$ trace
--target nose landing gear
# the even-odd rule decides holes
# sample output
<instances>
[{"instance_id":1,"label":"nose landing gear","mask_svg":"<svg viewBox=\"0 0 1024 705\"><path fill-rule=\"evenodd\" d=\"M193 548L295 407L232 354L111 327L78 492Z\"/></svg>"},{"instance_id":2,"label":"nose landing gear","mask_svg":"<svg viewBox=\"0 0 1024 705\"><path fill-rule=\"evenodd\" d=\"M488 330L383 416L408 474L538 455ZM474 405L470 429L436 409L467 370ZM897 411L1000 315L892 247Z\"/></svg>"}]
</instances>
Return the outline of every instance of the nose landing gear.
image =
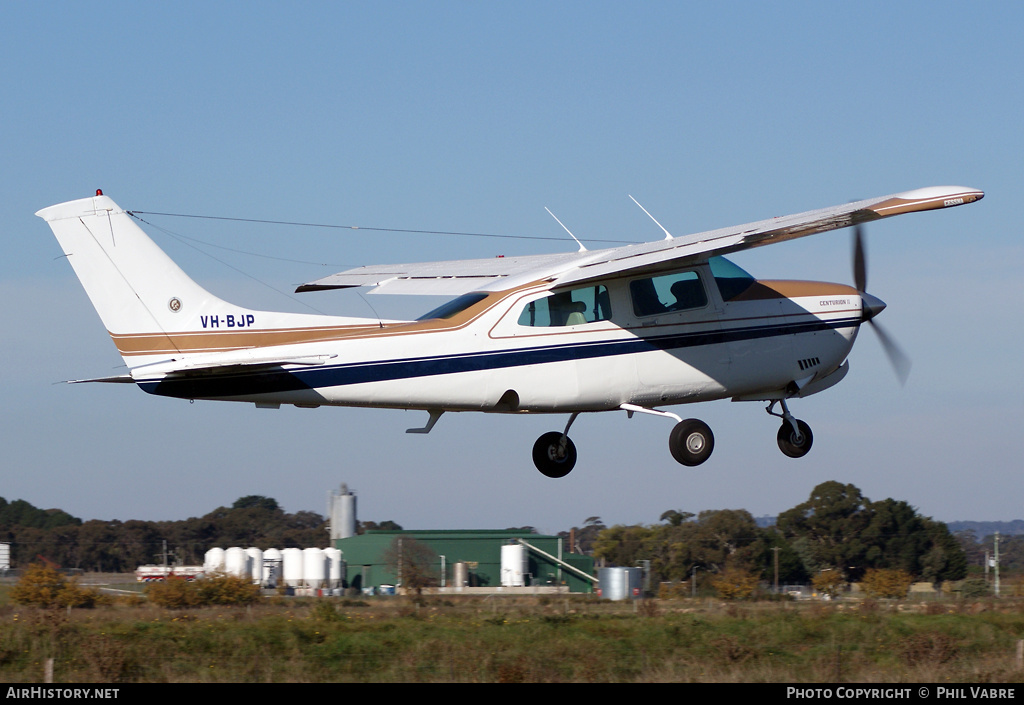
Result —
<instances>
[{"instance_id":1,"label":"nose landing gear","mask_svg":"<svg viewBox=\"0 0 1024 705\"><path fill-rule=\"evenodd\" d=\"M769 414L783 419L777 435L777 440L780 450L790 458L800 458L807 454L811 448L813 441L813 435L808 424L801 420L797 419L790 413L785 399L771 401L766 410ZM781 405L782 414L772 411L777 403Z\"/></svg>"}]
</instances>

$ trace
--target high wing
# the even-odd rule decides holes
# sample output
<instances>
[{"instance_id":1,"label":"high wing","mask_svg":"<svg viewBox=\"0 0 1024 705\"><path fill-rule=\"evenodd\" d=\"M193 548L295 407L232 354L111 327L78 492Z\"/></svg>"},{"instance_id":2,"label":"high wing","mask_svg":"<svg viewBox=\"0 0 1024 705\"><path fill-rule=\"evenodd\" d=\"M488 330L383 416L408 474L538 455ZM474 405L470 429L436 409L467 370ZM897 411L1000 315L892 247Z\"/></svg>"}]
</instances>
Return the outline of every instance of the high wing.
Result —
<instances>
[{"instance_id":1,"label":"high wing","mask_svg":"<svg viewBox=\"0 0 1024 705\"><path fill-rule=\"evenodd\" d=\"M363 267L352 269L300 286L298 292L361 286L375 286L371 293L459 295L476 289L499 290L538 280L550 280L554 285L575 284L619 274L638 274L691 264L711 257L851 226L900 214L945 208L975 202L985 196L981 190L955 186L939 186L919 189L681 237L608 249L572 253Z\"/></svg>"},{"instance_id":2,"label":"high wing","mask_svg":"<svg viewBox=\"0 0 1024 705\"><path fill-rule=\"evenodd\" d=\"M508 288L502 283L510 278L529 277L530 281L553 275L579 265L580 260L587 261L591 252L566 254L562 253L552 254L414 263L406 264L365 266L344 271L298 287L297 292L368 286L376 287L368 293L424 295L459 295L479 288L494 289Z\"/></svg>"}]
</instances>

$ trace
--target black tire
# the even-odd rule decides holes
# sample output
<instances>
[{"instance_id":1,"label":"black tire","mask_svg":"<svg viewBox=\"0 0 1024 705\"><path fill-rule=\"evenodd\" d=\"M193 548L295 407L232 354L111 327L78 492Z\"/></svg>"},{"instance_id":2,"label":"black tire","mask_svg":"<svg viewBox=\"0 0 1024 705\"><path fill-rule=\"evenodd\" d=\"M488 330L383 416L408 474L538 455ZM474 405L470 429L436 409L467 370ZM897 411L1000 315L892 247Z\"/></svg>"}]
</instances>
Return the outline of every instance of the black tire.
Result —
<instances>
[{"instance_id":1,"label":"black tire","mask_svg":"<svg viewBox=\"0 0 1024 705\"><path fill-rule=\"evenodd\" d=\"M673 458L681 464L692 467L702 464L709 458L714 448L714 437L709 425L697 419L686 419L675 426L670 434L669 445Z\"/></svg>"},{"instance_id":2,"label":"black tire","mask_svg":"<svg viewBox=\"0 0 1024 705\"><path fill-rule=\"evenodd\" d=\"M783 421L778 433L777 439L780 450L790 458L800 458L807 454L811 448L813 441L813 435L809 426L803 420L795 420L800 432L800 438L795 434L791 425L788 421Z\"/></svg>"},{"instance_id":3,"label":"black tire","mask_svg":"<svg viewBox=\"0 0 1024 705\"><path fill-rule=\"evenodd\" d=\"M561 448L563 433L555 431L546 433L539 437L533 448L533 459L537 468L541 473L550 478L561 478L570 473L574 467L577 459L577 453L574 443L566 436L564 450Z\"/></svg>"}]
</instances>

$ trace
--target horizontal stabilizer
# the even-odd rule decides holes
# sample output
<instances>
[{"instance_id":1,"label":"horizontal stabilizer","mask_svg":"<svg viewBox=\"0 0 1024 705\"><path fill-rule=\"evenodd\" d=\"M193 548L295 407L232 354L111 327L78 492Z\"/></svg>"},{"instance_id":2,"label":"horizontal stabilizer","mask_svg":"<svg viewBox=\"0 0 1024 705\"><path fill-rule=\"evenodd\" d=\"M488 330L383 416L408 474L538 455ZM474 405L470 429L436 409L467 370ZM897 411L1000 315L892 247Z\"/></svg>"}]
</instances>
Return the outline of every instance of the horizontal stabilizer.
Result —
<instances>
[{"instance_id":1,"label":"horizontal stabilizer","mask_svg":"<svg viewBox=\"0 0 1024 705\"><path fill-rule=\"evenodd\" d=\"M296 356L270 356L254 354L241 354L237 351L225 354L199 355L186 358L144 365L133 369L132 373L136 378L151 378L155 376L223 371L234 368L301 366L316 366L324 364L338 355L331 354Z\"/></svg>"},{"instance_id":2,"label":"horizontal stabilizer","mask_svg":"<svg viewBox=\"0 0 1024 705\"><path fill-rule=\"evenodd\" d=\"M131 384L135 383L134 378L128 374L108 377L73 380L67 380L68 384L90 383L94 382L105 383L126 383Z\"/></svg>"}]
</instances>

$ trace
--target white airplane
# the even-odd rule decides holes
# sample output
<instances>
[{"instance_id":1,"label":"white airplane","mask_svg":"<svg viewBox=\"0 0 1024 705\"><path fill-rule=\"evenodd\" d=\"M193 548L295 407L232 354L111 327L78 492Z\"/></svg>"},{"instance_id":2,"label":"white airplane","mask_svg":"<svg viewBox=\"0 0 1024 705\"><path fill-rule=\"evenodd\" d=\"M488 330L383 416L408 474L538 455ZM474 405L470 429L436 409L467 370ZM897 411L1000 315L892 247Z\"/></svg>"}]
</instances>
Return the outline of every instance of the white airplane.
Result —
<instances>
[{"instance_id":1,"label":"white airplane","mask_svg":"<svg viewBox=\"0 0 1024 705\"><path fill-rule=\"evenodd\" d=\"M254 402L259 407L336 405L423 410L429 413L426 425L407 432L428 433L445 411L570 414L564 429L543 434L532 448L535 466L548 477L562 477L573 469L578 454L567 432L580 413L619 410L668 417L676 422L668 440L672 456L686 466L706 462L714 447L713 431L699 419L686 419L658 407L720 399L768 402L767 412L782 419L777 439L782 453L803 457L813 444L810 427L790 413L787 401L823 391L844 378L857 332L886 306L867 292L860 225L880 218L971 203L984 197L980 190L958 187L933 187L682 237L607 249L569 253L354 268L299 287L300 291L370 286L373 293L450 295L456 298L414 321L397 321L248 310L219 299L195 283L142 231L131 215L102 194L41 209L36 215L48 222L129 369L126 375L86 381L134 382L151 394L180 398ZM817 282L757 280L722 256L728 253L855 225L854 286ZM882 342L898 367L901 355L883 334Z\"/></svg>"}]
</instances>

